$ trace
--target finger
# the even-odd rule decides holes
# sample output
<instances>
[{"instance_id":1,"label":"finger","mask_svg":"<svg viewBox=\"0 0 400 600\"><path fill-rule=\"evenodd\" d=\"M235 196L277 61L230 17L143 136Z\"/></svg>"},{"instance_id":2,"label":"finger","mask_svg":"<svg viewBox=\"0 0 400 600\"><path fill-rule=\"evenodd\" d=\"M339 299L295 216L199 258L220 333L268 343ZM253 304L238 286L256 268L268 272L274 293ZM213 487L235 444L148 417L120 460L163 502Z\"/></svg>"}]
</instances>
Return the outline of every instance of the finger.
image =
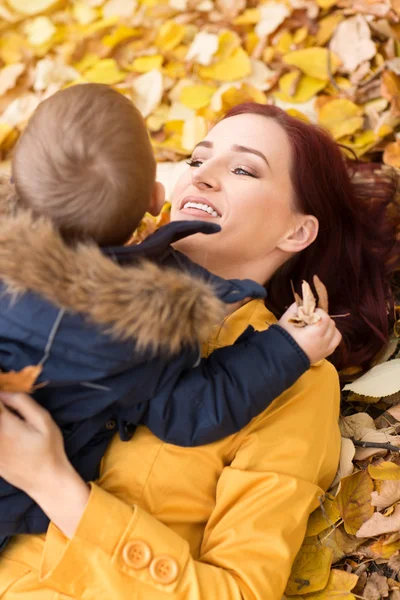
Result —
<instances>
[{"instance_id":1,"label":"finger","mask_svg":"<svg viewBox=\"0 0 400 600\"><path fill-rule=\"evenodd\" d=\"M7 436L12 438L17 439L20 434L21 426L23 422L20 417L9 410L7 406L0 402L0 431L2 436ZM23 427L26 427L26 423L24 423Z\"/></svg>"},{"instance_id":2,"label":"finger","mask_svg":"<svg viewBox=\"0 0 400 600\"><path fill-rule=\"evenodd\" d=\"M5 406L17 411L20 416L34 427L37 429L41 429L49 413L27 394L19 393L10 393L0 392L0 400Z\"/></svg>"}]
</instances>

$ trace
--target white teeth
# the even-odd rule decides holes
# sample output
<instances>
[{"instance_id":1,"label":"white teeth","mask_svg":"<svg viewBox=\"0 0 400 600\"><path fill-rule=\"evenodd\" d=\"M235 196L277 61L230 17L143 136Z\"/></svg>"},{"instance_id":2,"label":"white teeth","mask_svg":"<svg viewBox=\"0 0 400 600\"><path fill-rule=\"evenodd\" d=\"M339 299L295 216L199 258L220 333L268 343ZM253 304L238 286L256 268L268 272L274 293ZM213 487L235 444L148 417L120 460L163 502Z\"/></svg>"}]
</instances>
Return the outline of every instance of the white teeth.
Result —
<instances>
[{"instance_id":1,"label":"white teeth","mask_svg":"<svg viewBox=\"0 0 400 600\"><path fill-rule=\"evenodd\" d=\"M218 213L212 208L206 204L202 204L193 202L188 202L184 204L183 208L194 208L199 210L203 210L203 211L208 213L209 214L213 217L218 217Z\"/></svg>"}]
</instances>

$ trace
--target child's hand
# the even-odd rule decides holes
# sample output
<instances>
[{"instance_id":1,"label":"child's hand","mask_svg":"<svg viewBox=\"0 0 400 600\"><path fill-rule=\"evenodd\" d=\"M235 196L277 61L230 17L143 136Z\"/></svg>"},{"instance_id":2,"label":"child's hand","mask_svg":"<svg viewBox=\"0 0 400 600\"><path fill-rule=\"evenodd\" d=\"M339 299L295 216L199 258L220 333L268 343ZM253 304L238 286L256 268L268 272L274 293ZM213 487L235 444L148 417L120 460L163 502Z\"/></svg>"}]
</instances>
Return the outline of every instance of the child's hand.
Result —
<instances>
[{"instance_id":1,"label":"child's hand","mask_svg":"<svg viewBox=\"0 0 400 600\"><path fill-rule=\"evenodd\" d=\"M303 327L297 327L288 321L297 314L296 304L293 304L284 314L277 323L290 334L307 355L312 365L332 354L339 344L342 338L341 334L336 327L335 323L323 309L316 309L315 313L321 317L317 323Z\"/></svg>"}]
</instances>

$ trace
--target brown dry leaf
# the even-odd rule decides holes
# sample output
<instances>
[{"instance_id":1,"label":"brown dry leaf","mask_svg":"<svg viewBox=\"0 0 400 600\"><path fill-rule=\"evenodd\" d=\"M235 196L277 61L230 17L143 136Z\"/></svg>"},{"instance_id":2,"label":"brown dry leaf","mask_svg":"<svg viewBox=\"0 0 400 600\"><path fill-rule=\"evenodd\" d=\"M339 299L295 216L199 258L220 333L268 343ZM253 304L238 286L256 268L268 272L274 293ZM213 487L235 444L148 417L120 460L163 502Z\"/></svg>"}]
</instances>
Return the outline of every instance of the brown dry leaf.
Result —
<instances>
[{"instance_id":1,"label":"brown dry leaf","mask_svg":"<svg viewBox=\"0 0 400 600\"><path fill-rule=\"evenodd\" d=\"M0 372L0 390L4 392L16 392L31 393L35 388L35 383L42 371L42 365L37 365L35 366L28 366L20 371Z\"/></svg>"},{"instance_id":2,"label":"brown dry leaf","mask_svg":"<svg viewBox=\"0 0 400 600\"><path fill-rule=\"evenodd\" d=\"M382 513L376 512L366 521L362 525L356 533L357 538L375 537L385 533L397 532L400 528L400 507L398 504L391 515L385 517Z\"/></svg>"},{"instance_id":3,"label":"brown dry leaf","mask_svg":"<svg viewBox=\"0 0 400 600\"><path fill-rule=\"evenodd\" d=\"M290 319L293 324L298 327L303 327L307 325L311 325L316 323L320 320L320 316L315 313L316 305L316 300L312 292L310 285L305 281L302 282L302 298L299 304L299 297L295 292L295 299L298 307L297 312L297 316Z\"/></svg>"},{"instance_id":4,"label":"brown dry leaf","mask_svg":"<svg viewBox=\"0 0 400 600\"><path fill-rule=\"evenodd\" d=\"M346 532L350 534L355 534L360 528L373 514L374 510L371 504L371 495L373 491L373 482L367 471L360 471L341 480L341 485L339 493L337 497L337 502L342 519L343 519Z\"/></svg>"},{"instance_id":5,"label":"brown dry leaf","mask_svg":"<svg viewBox=\"0 0 400 600\"><path fill-rule=\"evenodd\" d=\"M361 412L345 417L340 417L340 422L339 420L341 434L343 437L350 438L354 438L360 441L366 432L366 430L375 429L375 425L374 421L371 416L366 413Z\"/></svg>"},{"instance_id":6,"label":"brown dry leaf","mask_svg":"<svg viewBox=\"0 0 400 600\"><path fill-rule=\"evenodd\" d=\"M387 480L380 482L379 489L380 490L372 492L371 499L371 504L377 508L377 510L382 510L400 501L400 481L396 480Z\"/></svg>"},{"instance_id":7,"label":"brown dry leaf","mask_svg":"<svg viewBox=\"0 0 400 600\"><path fill-rule=\"evenodd\" d=\"M363 597L366 600L379 600L382 598L387 598L389 595L389 588L387 583L387 579L381 575L377 573L372 573L369 577L366 585L363 592Z\"/></svg>"},{"instance_id":8,"label":"brown dry leaf","mask_svg":"<svg viewBox=\"0 0 400 600\"><path fill-rule=\"evenodd\" d=\"M327 313L329 313L329 302L327 288L322 282L317 275L313 275L313 281L318 297L318 307L322 309Z\"/></svg>"},{"instance_id":9,"label":"brown dry leaf","mask_svg":"<svg viewBox=\"0 0 400 600\"><path fill-rule=\"evenodd\" d=\"M395 142L390 143L386 145L385 150L383 155L383 159L384 163L392 166L396 168L400 169L400 140L396 140Z\"/></svg>"},{"instance_id":10,"label":"brown dry leaf","mask_svg":"<svg viewBox=\"0 0 400 600\"><path fill-rule=\"evenodd\" d=\"M330 49L339 57L342 62L340 70L350 74L363 62L369 60L375 56L377 49L371 38L371 32L365 17L358 14L343 21L338 25L330 43Z\"/></svg>"}]
</instances>

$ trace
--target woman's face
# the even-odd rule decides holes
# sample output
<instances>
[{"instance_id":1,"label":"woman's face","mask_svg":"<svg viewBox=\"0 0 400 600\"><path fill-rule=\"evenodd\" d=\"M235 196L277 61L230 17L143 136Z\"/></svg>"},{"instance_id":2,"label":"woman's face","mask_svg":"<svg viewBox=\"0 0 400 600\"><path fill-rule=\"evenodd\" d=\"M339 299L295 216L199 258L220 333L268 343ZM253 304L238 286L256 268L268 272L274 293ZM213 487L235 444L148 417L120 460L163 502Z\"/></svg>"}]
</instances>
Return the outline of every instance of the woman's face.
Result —
<instances>
[{"instance_id":1,"label":"woman's face","mask_svg":"<svg viewBox=\"0 0 400 600\"><path fill-rule=\"evenodd\" d=\"M178 249L213 272L225 277L252 278L263 284L288 257L286 245L281 243L297 225L299 215L294 208L293 190L290 178L291 152L286 132L274 120L252 114L242 114L220 121L195 148L190 161L190 165L180 178L173 192L171 220L206 220L221 225L222 232L208 236L199 234L187 238L175 245Z\"/></svg>"}]
</instances>

